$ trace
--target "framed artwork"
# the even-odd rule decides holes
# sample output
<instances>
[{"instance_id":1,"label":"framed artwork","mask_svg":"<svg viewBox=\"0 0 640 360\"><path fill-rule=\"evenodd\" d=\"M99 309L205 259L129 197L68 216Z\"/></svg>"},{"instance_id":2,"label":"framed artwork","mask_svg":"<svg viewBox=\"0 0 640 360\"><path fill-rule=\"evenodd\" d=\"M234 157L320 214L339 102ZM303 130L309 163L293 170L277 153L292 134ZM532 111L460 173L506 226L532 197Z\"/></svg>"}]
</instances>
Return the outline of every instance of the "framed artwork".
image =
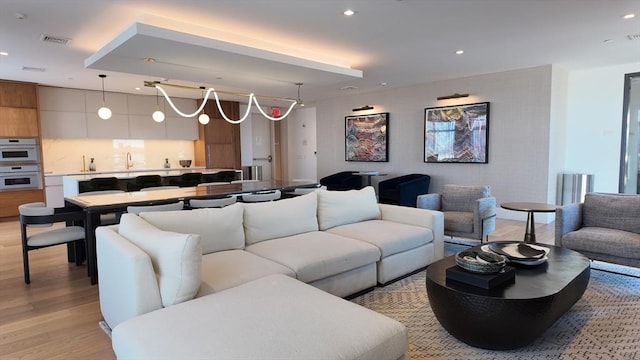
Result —
<instances>
[{"instance_id":1,"label":"framed artwork","mask_svg":"<svg viewBox=\"0 0 640 360\"><path fill-rule=\"evenodd\" d=\"M375 114L345 116L345 161L351 161L374 162L388 162L388 133L389 113L379 113Z\"/></svg>"},{"instance_id":2,"label":"framed artwork","mask_svg":"<svg viewBox=\"0 0 640 360\"><path fill-rule=\"evenodd\" d=\"M429 163L488 163L488 146L489 102L429 108L425 108L424 131L424 162Z\"/></svg>"}]
</instances>

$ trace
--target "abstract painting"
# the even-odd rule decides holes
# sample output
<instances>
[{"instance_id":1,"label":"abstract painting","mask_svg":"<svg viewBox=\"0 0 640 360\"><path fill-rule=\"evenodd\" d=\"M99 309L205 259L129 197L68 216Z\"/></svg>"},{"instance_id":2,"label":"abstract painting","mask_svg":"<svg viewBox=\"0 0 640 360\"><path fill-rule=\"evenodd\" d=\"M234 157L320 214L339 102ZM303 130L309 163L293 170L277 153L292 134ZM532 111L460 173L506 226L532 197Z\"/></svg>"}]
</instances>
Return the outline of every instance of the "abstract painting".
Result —
<instances>
[{"instance_id":1,"label":"abstract painting","mask_svg":"<svg viewBox=\"0 0 640 360\"><path fill-rule=\"evenodd\" d=\"M378 113L376 114L358 115L345 117L345 161L351 161L374 162L388 162L388 131L389 113Z\"/></svg>"},{"instance_id":2,"label":"abstract painting","mask_svg":"<svg viewBox=\"0 0 640 360\"><path fill-rule=\"evenodd\" d=\"M435 162L442 163L488 163L488 135L489 113L489 102L429 108L425 108L424 137L424 162L431 163Z\"/></svg>"}]
</instances>

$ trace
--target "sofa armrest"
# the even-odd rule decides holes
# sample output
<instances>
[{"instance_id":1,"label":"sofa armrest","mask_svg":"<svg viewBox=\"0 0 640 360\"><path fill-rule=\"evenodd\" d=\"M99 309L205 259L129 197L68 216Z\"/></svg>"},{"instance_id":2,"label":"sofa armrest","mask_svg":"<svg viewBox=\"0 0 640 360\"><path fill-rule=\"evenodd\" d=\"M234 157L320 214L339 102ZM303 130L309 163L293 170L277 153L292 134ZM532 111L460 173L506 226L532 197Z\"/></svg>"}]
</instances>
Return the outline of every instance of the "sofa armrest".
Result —
<instances>
[{"instance_id":1,"label":"sofa armrest","mask_svg":"<svg viewBox=\"0 0 640 360\"><path fill-rule=\"evenodd\" d=\"M441 195L436 193L428 194L418 195L417 200L417 208L433 210L439 211L441 208Z\"/></svg>"},{"instance_id":2,"label":"sofa armrest","mask_svg":"<svg viewBox=\"0 0 640 360\"><path fill-rule=\"evenodd\" d=\"M162 308L162 303L158 283L150 257L142 250L125 238L118 234L116 225L111 227L97 227L96 232L96 245L98 264L99 286L99 295L101 310L104 319L112 329L120 323L130 318Z\"/></svg>"},{"instance_id":3,"label":"sofa armrest","mask_svg":"<svg viewBox=\"0 0 640 360\"><path fill-rule=\"evenodd\" d=\"M444 257L444 214L439 211L407 207L403 206L384 204L378 204L381 212L381 219L389 221L428 228L433 231L434 240L433 241L435 249L434 253L436 261Z\"/></svg>"},{"instance_id":4,"label":"sofa armrest","mask_svg":"<svg viewBox=\"0 0 640 360\"><path fill-rule=\"evenodd\" d=\"M555 245L561 247L562 245L562 238L566 233L577 230L582 226L582 217L583 203L575 203L562 206L556 209L555 224Z\"/></svg>"},{"instance_id":5,"label":"sofa armrest","mask_svg":"<svg viewBox=\"0 0 640 360\"><path fill-rule=\"evenodd\" d=\"M496 220L496 198L492 196L488 197L482 198L476 200L474 204L474 229L481 229L481 235L479 230L478 232L481 238L487 236L495 230Z\"/></svg>"}]
</instances>

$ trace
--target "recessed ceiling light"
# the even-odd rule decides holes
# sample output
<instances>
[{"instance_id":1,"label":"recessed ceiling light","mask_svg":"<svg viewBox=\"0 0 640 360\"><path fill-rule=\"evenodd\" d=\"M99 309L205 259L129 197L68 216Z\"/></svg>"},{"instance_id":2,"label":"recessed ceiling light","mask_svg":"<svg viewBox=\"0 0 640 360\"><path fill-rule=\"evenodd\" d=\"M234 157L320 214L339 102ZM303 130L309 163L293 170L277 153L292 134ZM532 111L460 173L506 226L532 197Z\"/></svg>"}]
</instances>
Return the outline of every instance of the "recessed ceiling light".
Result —
<instances>
[{"instance_id":1,"label":"recessed ceiling light","mask_svg":"<svg viewBox=\"0 0 640 360\"><path fill-rule=\"evenodd\" d=\"M156 59L152 57L147 57L143 58L143 61L147 63L155 63L156 61Z\"/></svg>"},{"instance_id":2,"label":"recessed ceiling light","mask_svg":"<svg viewBox=\"0 0 640 360\"><path fill-rule=\"evenodd\" d=\"M635 17L635 14L631 13L629 14L627 14L623 16L623 19L631 19Z\"/></svg>"},{"instance_id":3,"label":"recessed ceiling light","mask_svg":"<svg viewBox=\"0 0 640 360\"><path fill-rule=\"evenodd\" d=\"M142 89L140 87L136 87L135 90L139 91Z\"/></svg>"},{"instance_id":4,"label":"recessed ceiling light","mask_svg":"<svg viewBox=\"0 0 640 360\"><path fill-rule=\"evenodd\" d=\"M464 53L464 51L463 50L459 50L455 52L455 54L460 55Z\"/></svg>"},{"instance_id":5,"label":"recessed ceiling light","mask_svg":"<svg viewBox=\"0 0 640 360\"><path fill-rule=\"evenodd\" d=\"M8 52L2 51L0 51L0 56L7 56L9 55Z\"/></svg>"},{"instance_id":6,"label":"recessed ceiling light","mask_svg":"<svg viewBox=\"0 0 640 360\"><path fill-rule=\"evenodd\" d=\"M347 16L351 16L355 14L355 11L351 10L352 9L348 9L344 11L343 14Z\"/></svg>"}]
</instances>

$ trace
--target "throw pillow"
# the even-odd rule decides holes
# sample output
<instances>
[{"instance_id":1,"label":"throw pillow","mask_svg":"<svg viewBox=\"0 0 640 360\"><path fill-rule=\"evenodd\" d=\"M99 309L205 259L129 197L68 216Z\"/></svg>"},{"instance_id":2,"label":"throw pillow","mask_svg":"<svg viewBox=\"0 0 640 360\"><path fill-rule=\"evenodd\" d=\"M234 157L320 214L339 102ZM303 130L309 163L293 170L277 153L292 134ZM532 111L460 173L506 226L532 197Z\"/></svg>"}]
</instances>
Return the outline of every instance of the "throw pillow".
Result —
<instances>
[{"instance_id":1,"label":"throw pillow","mask_svg":"<svg viewBox=\"0 0 640 360\"><path fill-rule=\"evenodd\" d=\"M318 197L318 221L320 230L325 230L337 226L380 218L380 212L374 188L370 186L368 186L360 190L336 191L321 190L317 191Z\"/></svg>"},{"instance_id":2,"label":"throw pillow","mask_svg":"<svg viewBox=\"0 0 640 360\"><path fill-rule=\"evenodd\" d=\"M295 235L318 230L318 224L316 215L317 211L317 196L315 192L300 196L277 201L258 203L243 203L244 209L244 228L246 240L246 244L250 245L261 241Z\"/></svg>"},{"instance_id":3,"label":"throw pillow","mask_svg":"<svg viewBox=\"0 0 640 360\"><path fill-rule=\"evenodd\" d=\"M202 249L199 235L189 234L183 234L161 230L150 224L143 219L133 214L123 214L119 226L119 234L126 238L147 253L151 259L158 281L162 303L164 307L180 303L191 299L195 296L200 286L201 278Z\"/></svg>"},{"instance_id":4,"label":"throw pillow","mask_svg":"<svg viewBox=\"0 0 640 360\"><path fill-rule=\"evenodd\" d=\"M149 212L140 214L141 217L153 225L162 230L175 232L196 234L200 235L201 239L203 254L211 253L226 250L244 249L245 239L243 227L243 208L241 204L234 204L221 208L206 208L187 211Z\"/></svg>"}]
</instances>

